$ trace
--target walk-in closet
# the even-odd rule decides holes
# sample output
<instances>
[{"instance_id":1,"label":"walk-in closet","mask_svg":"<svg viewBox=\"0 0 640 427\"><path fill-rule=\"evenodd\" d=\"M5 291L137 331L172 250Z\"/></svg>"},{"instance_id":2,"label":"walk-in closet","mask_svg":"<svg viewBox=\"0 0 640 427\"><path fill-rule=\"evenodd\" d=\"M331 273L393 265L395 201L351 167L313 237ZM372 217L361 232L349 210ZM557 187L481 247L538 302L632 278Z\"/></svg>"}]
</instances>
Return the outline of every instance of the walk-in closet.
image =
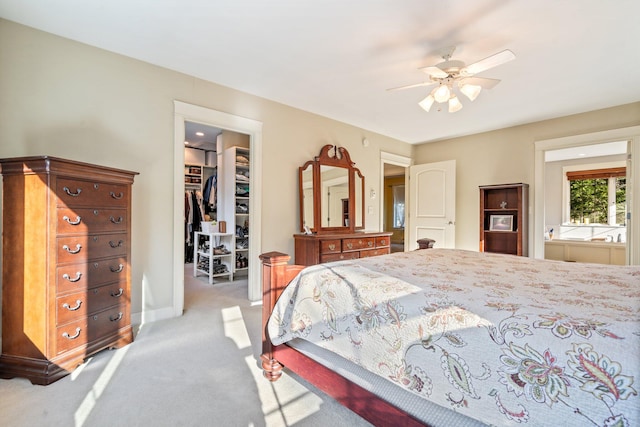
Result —
<instances>
[{"instance_id":1,"label":"walk-in closet","mask_svg":"<svg viewBox=\"0 0 640 427\"><path fill-rule=\"evenodd\" d=\"M249 145L249 136L194 122L185 122L184 175L184 232L185 274L192 274L196 277L206 277L211 284L245 278L248 273L249 260L248 253L250 233L249 212L251 204L250 179L251 161Z\"/></svg>"}]
</instances>

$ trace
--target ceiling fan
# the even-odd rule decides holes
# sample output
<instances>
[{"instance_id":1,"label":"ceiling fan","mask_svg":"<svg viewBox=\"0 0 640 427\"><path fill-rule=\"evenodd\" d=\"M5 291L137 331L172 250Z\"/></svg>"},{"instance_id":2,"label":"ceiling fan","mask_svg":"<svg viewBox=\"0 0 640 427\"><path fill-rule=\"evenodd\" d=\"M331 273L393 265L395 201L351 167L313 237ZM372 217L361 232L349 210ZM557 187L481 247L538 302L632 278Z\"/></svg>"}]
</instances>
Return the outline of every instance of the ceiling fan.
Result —
<instances>
[{"instance_id":1,"label":"ceiling fan","mask_svg":"<svg viewBox=\"0 0 640 427\"><path fill-rule=\"evenodd\" d=\"M505 50L471 64L467 65L462 61L450 59L456 47L454 47L442 56L445 61L432 66L418 68L428 75L429 80L425 82L387 89L390 91L401 90L419 87L437 85L419 104L424 110L429 111L434 102L443 103L448 102L448 112L455 112L462 109L462 105L454 92L454 86L472 101L476 99L482 89L492 89L501 80L474 76L475 75L515 59L515 54L509 50Z\"/></svg>"}]
</instances>

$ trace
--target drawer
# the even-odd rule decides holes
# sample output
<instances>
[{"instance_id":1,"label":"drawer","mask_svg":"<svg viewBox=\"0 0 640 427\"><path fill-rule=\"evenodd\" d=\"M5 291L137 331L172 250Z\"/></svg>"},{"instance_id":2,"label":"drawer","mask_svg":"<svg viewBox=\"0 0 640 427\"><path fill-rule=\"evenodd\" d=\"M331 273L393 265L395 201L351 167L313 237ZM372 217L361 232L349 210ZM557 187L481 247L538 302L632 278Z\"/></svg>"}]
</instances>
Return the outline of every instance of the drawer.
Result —
<instances>
[{"instance_id":1,"label":"drawer","mask_svg":"<svg viewBox=\"0 0 640 427\"><path fill-rule=\"evenodd\" d=\"M61 325L77 319L85 317L89 314L100 311L115 305L125 304L129 299L125 292L126 282L113 284L86 290L56 298L56 313L57 325Z\"/></svg>"},{"instance_id":2,"label":"drawer","mask_svg":"<svg viewBox=\"0 0 640 427\"><path fill-rule=\"evenodd\" d=\"M78 262L92 259L124 255L128 252L127 237L127 233L117 233L119 234L86 235L62 237L58 237L56 245L57 249L57 263Z\"/></svg>"},{"instance_id":3,"label":"drawer","mask_svg":"<svg viewBox=\"0 0 640 427\"><path fill-rule=\"evenodd\" d=\"M355 251L351 252L333 254L321 255L320 258L320 263L324 263L329 262L345 260L355 259L359 258L359 251Z\"/></svg>"},{"instance_id":4,"label":"drawer","mask_svg":"<svg viewBox=\"0 0 640 427\"><path fill-rule=\"evenodd\" d=\"M343 251L347 251L364 249L373 248L375 247L375 237L363 237L361 238L349 238L343 239Z\"/></svg>"},{"instance_id":5,"label":"drawer","mask_svg":"<svg viewBox=\"0 0 640 427\"><path fill-rule=\"evenodd\" d=\"M379 248L367 250L361 250L360 253L360 257L365 258L363 257L368 257L382 255L391 253L390 252L390 248L386 247L388 248Z\"/></svg>"},{"instance_id":6,"label":"drawer","mask_svg":"<svg viewBox=\"0 0 640 427\"><path fill-rule=\"evenodd\" d=\"M320 243L320 254L340 253L342 249L341 248L341 243L340 239L335 239L331 240L322 240Z\"/></svg>"},{"instance_id":7,"label":"drawer","mask_svg":"<svg viewBox=\"0 0 640 427\"><path fill-rule=\"evenodd\" d=\"M390 236L385 236L381 237L376 237L375 240L375 246L378 247L389 247L390 245Z\"/></svg>"},{"instance_id":8,"label":"drawer","mask_svg":"<svg viewBox=\"0 0 640 427\"><path fill-rule=\"evenodd\" d=\"M129 187L125 185L111 184L71 179L57 179L56 189L57 201L58 206L86 206L90 207L94 206L107 207L126 207L129 199Z\"/></svg>"},{"instance_id":9,"label":"drawer","mask_svg":"<svg viewBox=\"0 0 640 427\"><path fill-rule=\"evenodd\" d=\"M77 292L86 289L96 288L101 285L118 282L126 280L128 264L126 257L120 257L111 259L58 266L56 270L57 293L60 294L71 292Z\"/></svg>"},{"instance_id":10,"label":"drawer","mask_svg":"<svg viewBox=\"0 0 640 427\"><path fill-rule=\"evenodd\" d=\"M117 333L119 329L128 325L129 321L128 309L126 305L121 305L99 312L67 324L56 328L56 346L57 354L88 344L92 341L102 337Z\"/></svg>"},{"instance_id":11,"label":"drawer","mask_svg":"<svg viewBox=\"0 0 640 427\"><path fill-rule=\"evenodd\" d=\"M83 233L114 232L127 230L127 210L123 209L107 209L77 208L73 209L67 208L57 208L57 234Z\"/></svg>"}]
</instances>

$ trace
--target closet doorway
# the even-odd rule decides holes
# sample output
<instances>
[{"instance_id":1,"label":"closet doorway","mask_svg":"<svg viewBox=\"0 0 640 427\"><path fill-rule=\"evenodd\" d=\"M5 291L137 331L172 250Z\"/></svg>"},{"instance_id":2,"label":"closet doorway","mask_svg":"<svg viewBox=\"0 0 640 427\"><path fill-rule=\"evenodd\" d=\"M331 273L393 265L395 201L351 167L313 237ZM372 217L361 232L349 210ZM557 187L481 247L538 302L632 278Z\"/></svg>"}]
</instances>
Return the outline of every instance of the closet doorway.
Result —
<instances>
[{"instance_id":1,"label":"closet doorway","mask_svg":"<svg viewBox=\"0 0 640 427\"><path fill-rule=\"evenodd\" d=\"M224 134L248 140L248 152L250 152L251 162L247 168L249 176L248 188L251 189L247 202L250 206L261 207L261 183L259 178L261 174L262 126L260 122L189 104L178 101L174 101L174 240L173 259L174 271L173 310L175 316L181 316L184 309L185 239L185 222L184 218L186 182L185 167L185 139L188 123L195 123L211 129L218 129ZM251 225L251 237L244 251L247 260L257 260L261 246L261 218L259 209L247 209L246 215L246 223ZM258 262L248 262L248 266L244 268L248 283L248 299L252 301L261 300L260 281L260 267ZM220 144L217 137L216 146L216 162L218 167L229 158L228 169L236 165L236 157L220 153L220 149L227 150L239 144L235 141ZM227 204L223 215L217 211L218 219L226 220L232 227L229 231L235 232L235 217L233 221L227 219L236 211L235 198L232 205ZM217 209L222 208L219 202Z\"/></svg>"}]
</instances>

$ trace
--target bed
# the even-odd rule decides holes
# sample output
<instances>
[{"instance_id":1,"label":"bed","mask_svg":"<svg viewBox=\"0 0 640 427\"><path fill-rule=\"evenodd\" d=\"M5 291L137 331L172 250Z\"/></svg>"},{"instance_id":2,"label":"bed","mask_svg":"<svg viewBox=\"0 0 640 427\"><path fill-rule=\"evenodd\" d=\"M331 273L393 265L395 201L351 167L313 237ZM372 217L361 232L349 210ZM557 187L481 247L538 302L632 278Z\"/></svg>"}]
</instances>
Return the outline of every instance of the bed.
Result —
<instances>
[{"instance_id":1,"label":"bed","mask_svg":"<svg viewBox=\"0 0 640 427\"><path fill-rule=\"evenodd\" d=\"M504 425L627 426L640 425L640 398L637 393L640 370L640 267L569 263L451 249L431 249L304 267L287 264L289 256L279 253L263 254L263 367L266 378L276 381L285 366L376 425Z\"/></svg>"}]
</instances>

